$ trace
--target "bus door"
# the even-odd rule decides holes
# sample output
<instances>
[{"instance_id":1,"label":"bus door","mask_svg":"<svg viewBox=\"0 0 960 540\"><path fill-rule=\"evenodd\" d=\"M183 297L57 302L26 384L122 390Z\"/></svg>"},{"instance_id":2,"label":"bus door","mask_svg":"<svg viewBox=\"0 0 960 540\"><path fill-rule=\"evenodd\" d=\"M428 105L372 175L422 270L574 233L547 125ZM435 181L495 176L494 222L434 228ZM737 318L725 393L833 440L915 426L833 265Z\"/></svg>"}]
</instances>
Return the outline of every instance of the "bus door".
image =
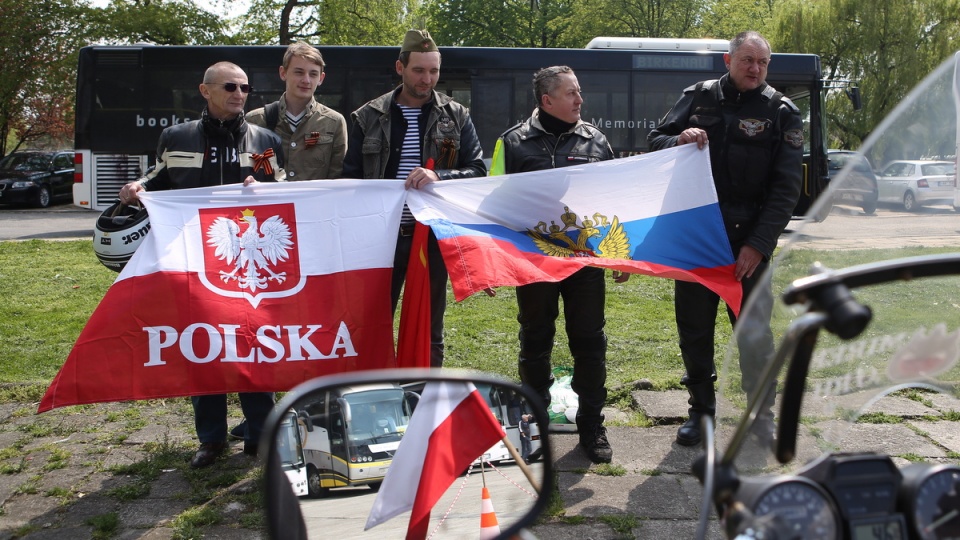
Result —
<instances>
[{"instance_id":1,"label":"bus door","mask_svg":"<svg viewBox=\"0 0 960 540\"><path fill-rule=\"evenodd\" d=\"M308 494L306 464L303 453L301 426L297 423L297 413L293 410L289 410L284 415L281 421L277 436L277 450L282 468L285 472L290 482L296 496L303 496Z\"/></svg>"}]
</instances>

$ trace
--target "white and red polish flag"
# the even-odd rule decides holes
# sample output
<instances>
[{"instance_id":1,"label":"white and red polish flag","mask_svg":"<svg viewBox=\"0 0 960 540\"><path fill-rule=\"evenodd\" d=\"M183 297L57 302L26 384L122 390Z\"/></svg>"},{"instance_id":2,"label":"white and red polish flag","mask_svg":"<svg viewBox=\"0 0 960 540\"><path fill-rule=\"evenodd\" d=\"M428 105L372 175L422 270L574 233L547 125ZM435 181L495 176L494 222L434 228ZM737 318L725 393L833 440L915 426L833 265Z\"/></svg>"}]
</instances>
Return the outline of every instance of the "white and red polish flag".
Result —
<instances>
[{"instance_id":1,"label":"white and red polish flag","mask_svg":"<svg viewBox=\"0 0 960 540\"><path fill-rule=\"evenodd\" d=\"M365 531L406 511L411 512L406 539L425 539L429 523L430 511L453 481L480 456L505 436L505 432L474 385L469 382L428 382L425 387L400 445L388 470L365 526Z\"/></svg>"},{"instance_id":2,"label":"white and red polish flag","mask_svg":"<svg viewBox=\"0 0 960 540\"><path fill-rule=\"evenodd\" d=\"M98 306L41 401L38 412L74 404L236 392L283 391L313 377L336 372L395 367L390 290L396 235L405 194L402 181L326 180L307 182L227 186L146 193L141 195L150 216L150 232Z\"/></svg>"}]
</instances>

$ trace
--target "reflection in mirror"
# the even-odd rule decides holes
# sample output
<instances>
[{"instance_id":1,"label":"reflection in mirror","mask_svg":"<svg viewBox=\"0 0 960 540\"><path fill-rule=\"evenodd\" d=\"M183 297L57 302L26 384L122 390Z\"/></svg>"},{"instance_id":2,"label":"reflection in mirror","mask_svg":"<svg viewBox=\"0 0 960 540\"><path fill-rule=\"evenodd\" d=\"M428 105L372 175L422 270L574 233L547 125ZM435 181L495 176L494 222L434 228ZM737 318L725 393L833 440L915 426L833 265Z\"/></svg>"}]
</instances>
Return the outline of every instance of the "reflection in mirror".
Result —
<instances>
[{"instance_id":1,"label":"reflection in mirror","mask_svg":"<svg viewBox=\"0 0 960 540\"><path fill-rule=\"evenodd\" d=\"M540 437L540 425L546 426L547 419L536 397L525 393L517 384L481 375L458 376L447 370L389 370L390 377L379 378L376 371L316 379L289 393L275 408L265 432L271 434L273 465L267 469L283 473L302 516L308 538L452 538L493 538L533 519L542 506L539 495L549 482L548 443ZM277 507L277 500L267 500L269 520L291 510Z\"/></svg>"}]
</instances>

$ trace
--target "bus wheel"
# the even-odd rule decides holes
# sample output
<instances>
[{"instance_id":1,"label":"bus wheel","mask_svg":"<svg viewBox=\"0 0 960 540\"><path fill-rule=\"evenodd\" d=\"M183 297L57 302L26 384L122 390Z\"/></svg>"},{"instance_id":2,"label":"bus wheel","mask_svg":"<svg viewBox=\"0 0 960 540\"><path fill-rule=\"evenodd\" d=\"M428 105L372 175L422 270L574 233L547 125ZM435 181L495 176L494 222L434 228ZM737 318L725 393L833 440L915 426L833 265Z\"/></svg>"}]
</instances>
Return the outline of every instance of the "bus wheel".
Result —
<instances>
[{"instance_id":1,"label":"bus wheel","mask_svg":"<svg viewBox=\"0 0 960 540\"><path fill-rule=\"evenodd\" d=\"M377 492L381 489L382 482L374 482L367 485L369 486L369 487L372 491Z\"/></svg>"},{"instance_id":2,"label":"bus wheel","mask_svg":"<svg viewBox=\"0 0 960 540\"><path fill-rule=\"evenodd\" d=\"M321 482L319 470L313 466L307 466L307 474L308 496L312 498L324 498L328 493L328 488L324 488L321 486Z\"/></svg>"}]
</instances>

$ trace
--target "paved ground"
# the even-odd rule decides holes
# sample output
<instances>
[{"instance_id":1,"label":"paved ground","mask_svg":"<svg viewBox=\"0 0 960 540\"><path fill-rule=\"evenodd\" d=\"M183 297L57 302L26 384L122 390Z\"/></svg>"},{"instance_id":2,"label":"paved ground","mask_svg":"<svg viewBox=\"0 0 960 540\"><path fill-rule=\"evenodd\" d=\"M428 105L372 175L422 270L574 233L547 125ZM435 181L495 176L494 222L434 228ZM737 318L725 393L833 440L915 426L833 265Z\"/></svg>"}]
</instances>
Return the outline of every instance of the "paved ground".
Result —
<instances>
[{"instance_id":1,"label":"paved ground","mask_svg":"<svg viewBox=\"0 0 960 540\"><path fill-rule=\"evenodd\" d=\"M241 453L242 443L234 443L228 456L203 473L188 470L187 461L194 447L189 403L184 399L159 402L72 407L35 415L36 403L0 404L0 539L96 539L94 525L103 526L104 515L116 515L112 538L157 540L175 538L253 539L264 537L257 521L257 462ZM687 403L684 391L634 391L635 404L657 424L646 428L616 426L621 413L608 410L609 436L614 452L614 464L624 467L622 476L600 476L577 447L575 433L551 433L564 515L533 528L536 536L553 540L635 538L693 538L702 490L688 468L699 451L674 443L675 430ZM942 419L945 412L960 411L959 401L936 396L926 405L903 398L885 398L876 410L905 419L905 423L868 425L856 436L860 445L900 456L910 454L933 462L953 462L960 451L959 423ZM800 444L800 460L807 460L819 453L805 428ZM610 523L626 516L633 520L629 532L616 531ZM721 430L718 443L722 448L731 433ZM716 521L711 524L711 538L721 538ZM213 524L203 518L213 516Z\"/></svg>"},{"instance_id":2,"label":"paved ground","mask_svg":"<svg viewBox=\"0 0 960 540\"><path fill-rule=\"evenodd\" d=\"M227 457L205 472L190 471L186 463L195 447L189 401L180 399L156 402L75 407L35 415L36 403L0 403L0 539L65 539L108 538L157 540L175 538L254 539L264 537L258 522L257 462L241 453L241 443L234 443ZM617 413L611 410L609 436L614 452L614 464L625 468L623 476L601 476L576 447L576 433L552 433L564 518L553 518L533 529L538 537L556 540L591 538L692 538L702 491L688 469L699 450L675 445L675 430L687 405L684 392L636 391L634 395L636 406L655 422L654 427L642 428L616 426ZM938 398L929 406L901 398L887 399L880 404L882 412L905 419L904 423L868 425L857 436L863 448L884 451L897 456L910 455L937 462L955 462L960 450L960 423L943 419L944 413L960 411L959 403ZM826 222L805 226L803 233L843 249L845 236L860 237L859 230L877 233L876 242L886 239L897 244L958 245L960 234L930 237L930 220L957 220L949 209L929 210L920 217L881 210L876 216L865 216L836 208ZM4 208L0 212L0 239L89 238L98 213L66 205L42 211ZM805 427L801 441L801 459L809 459L818 453ZM636 518L629 532L618 532L610 523L623 516ZM710 537L720 538L719 527L713 522ZM730 433L719 432L721 448Z\"/></svg>"},{"instance_id":3,"label":"paved ground","mask_svg":"<svg viewBox=\"0 0 960 540\"><path fill-rule=\"evenodd\" d=\"M94 227L100 212L65 204L43 209L22 208L0 205L0 240L16 240L43 239L51 240L62 239L92 238Z\"/></svg>"}]
</instances>

